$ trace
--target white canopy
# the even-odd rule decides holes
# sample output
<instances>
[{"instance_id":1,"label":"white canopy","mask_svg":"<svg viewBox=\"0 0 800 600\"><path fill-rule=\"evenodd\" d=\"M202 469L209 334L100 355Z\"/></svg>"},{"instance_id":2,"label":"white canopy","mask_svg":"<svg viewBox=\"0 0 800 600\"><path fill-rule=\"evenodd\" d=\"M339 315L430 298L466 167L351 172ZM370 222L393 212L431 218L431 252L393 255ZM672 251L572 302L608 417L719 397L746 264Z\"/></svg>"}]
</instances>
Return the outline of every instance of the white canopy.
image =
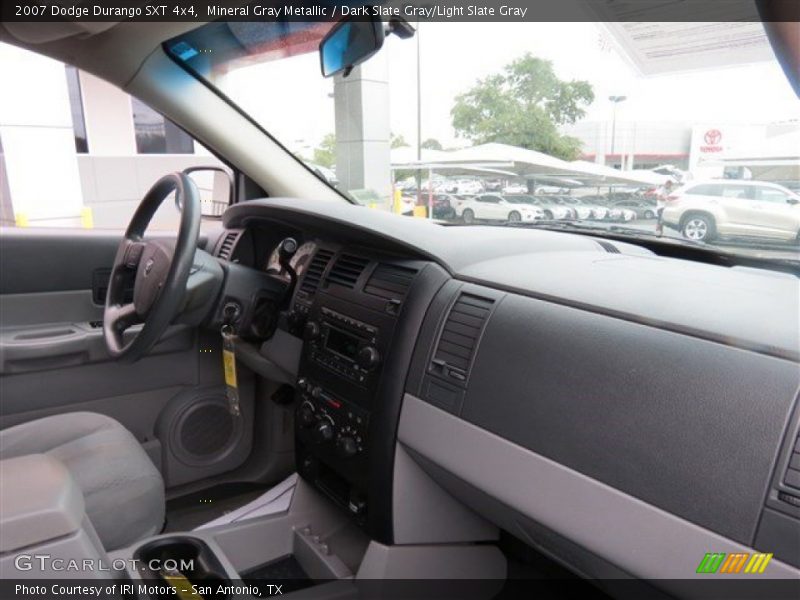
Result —
<instances>
[{"instance_id":1,"label":"white canopy","mask_svg":"<svg viewBox=\"0 0 800 600\"><path fill-rule=\"evenodd\" d=\"M554 181L558 178L566 178L579 181L586 185L610 184L641 185L660 185L667 177L646 171L621 171L602 165L581 161L568 162L541 152L499 143L489 143L453 151L422 150L422 161L417 160L416 149L409 147L392 149L392 169L404 168L434 170L440 173L461 173L477 175L490 175Z\"/></svg>"},{"instance_id":2,"label":"white canopy","mask_svg":"<svg viewBox=\"0 0 800 600\"><path fill-rule=\"evenodd\" d=\"M647 185L658 186L663 184L670 178L666 175L662 175L645 170L637 170L621 171L617 169L596 163L580 160L570 162L571 165L587 174L583 178L590 178L592 184L612 185L616 184L623 185Z\"/></svg>"}]
</instances>

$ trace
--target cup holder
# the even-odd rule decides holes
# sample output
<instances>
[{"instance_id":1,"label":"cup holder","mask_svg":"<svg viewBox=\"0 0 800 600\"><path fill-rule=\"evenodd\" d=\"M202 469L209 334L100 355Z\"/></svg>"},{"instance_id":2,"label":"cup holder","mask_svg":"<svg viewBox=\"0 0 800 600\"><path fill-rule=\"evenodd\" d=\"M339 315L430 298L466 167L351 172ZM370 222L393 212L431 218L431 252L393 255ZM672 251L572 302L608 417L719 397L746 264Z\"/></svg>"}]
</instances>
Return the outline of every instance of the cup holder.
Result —
<instances>
[{"instance_id":1,"label":"cup holder","mask_svg":"<svg viewBox=\"0 0 800 600\"><path fill-rule=\"evenodd\" d=\"M140 562L142 578L156 584L155 589L163 592L151 596L158 600L165 598L176 599L176 594L169 594L167 582L177 589L187 586L185 579L189 584L213 590L230 585L230 580L227 576L219 560L206 543L199 539L187 537L171 537L157 540L140 547L134 554L134 558ZM205 595L204 599L211 598L223 600L231 597L227 594Z\"/></svg>"}]
</instances>

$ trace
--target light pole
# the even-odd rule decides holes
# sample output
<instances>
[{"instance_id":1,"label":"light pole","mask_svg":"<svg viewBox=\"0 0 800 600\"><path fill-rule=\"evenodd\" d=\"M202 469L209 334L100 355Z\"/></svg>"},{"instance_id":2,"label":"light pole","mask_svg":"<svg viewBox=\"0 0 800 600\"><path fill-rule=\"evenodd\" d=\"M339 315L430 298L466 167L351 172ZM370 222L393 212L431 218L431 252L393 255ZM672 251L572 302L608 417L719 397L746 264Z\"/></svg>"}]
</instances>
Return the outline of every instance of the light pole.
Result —
<instances>
[{"instance_id":1,"label":"light pole","mask_svg":"<svg viewBox=\"0 0 800 600\"><path fill-rule=\"evenodd\" d=\"M609 96L609 101L613 103L612 122L611 146L610 153L613 157L615 150L616 122L617 105L622 102L626 100L627 96Z\"/></svg>"}]
</instances>

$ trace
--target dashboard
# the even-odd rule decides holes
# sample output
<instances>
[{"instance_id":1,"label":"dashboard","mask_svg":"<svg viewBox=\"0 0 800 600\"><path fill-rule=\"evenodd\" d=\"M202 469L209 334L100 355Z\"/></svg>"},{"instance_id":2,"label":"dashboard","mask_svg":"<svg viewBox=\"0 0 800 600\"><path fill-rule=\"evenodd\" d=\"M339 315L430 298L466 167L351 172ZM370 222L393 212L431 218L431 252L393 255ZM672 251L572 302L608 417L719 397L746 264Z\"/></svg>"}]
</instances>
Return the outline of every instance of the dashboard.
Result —
<instances>
[{"instance_id":1,"label":"dashboard","mask_svg":"<svg viewBox=\"0 0 800 600\"><path fill-rule=\"evenodd\" d=\"M398 507L405 483L398 478L398 452L405 453L445 490L480 516L553 555L588 577L613 573L650 579L685 578L705 552L754 549L775 554L773 572L794 578L800 574L800 461L798 277L790 274L710 265L658 256L639 245L566 233L491 227L447 227L352 206L295 199L269 199L234 205L224 215L226 230L215 245L218 257L286 285L275 247L288 235L300 243L291 263L299 276L277 324L275 338L261 348L266 357L297 355L290 369L296 396L295 431L297 472L344 510L375 539L386 543L414 543ZM678 558L666 566L651 544ZM641 535L611 534L634 530Z\"/></svg>"}]
</instances>

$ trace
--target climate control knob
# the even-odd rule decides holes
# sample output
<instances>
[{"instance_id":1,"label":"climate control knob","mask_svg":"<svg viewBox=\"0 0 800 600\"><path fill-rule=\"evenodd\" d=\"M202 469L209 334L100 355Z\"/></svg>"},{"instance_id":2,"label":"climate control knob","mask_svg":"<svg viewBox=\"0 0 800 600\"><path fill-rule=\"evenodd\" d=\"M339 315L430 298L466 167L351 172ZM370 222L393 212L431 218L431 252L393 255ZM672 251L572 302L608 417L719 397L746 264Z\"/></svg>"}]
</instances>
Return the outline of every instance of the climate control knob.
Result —
<instances>
[{"instance_id":1,"label":"climate control knob","mask_svg":"<svg viewBox=\"0 0 800 600\"><path fill-rule=\"evenodd\" d=\"M330 442L333 438L335 433L334 425L332 421L329 417L323 417L315 426L312 432L312 435L316 443L321 444Z\"/></svg>"},{"instance_id":2,"label":"climate control knob","mask_svg":"<svg viewBox=\"0 0 800 600\"><path fill-rule=\"evenodd\" d=\"M372 346L365 346L359 350L357 357L357 361L360 367L366 370L372 370L380 364L380 355L377 349Z\"/></svg>"},{"instance_id":3,"label":"climate control knob","mask_svg":"<svg viewBox=\"0 0 800 600\"><path fill-rule=\"evenodd\" d=\"M355 438L348 436L343 436L338 439L336 444L338 453L343 457L348 458L353 456L358 453L358 448Z\"/></svg>"},{"instance_id":4,"label":"climate control knob","mask_svg":"<svg viewBox=\"0 0 800 600\"><path fill-rule=\"evenodd\" d=\"M307 341L312 341L316 340L319 336L321 332L319 324L314 321L310 321L305 324L304 329L304 339Z\"/></svg>"}]
</instances>

